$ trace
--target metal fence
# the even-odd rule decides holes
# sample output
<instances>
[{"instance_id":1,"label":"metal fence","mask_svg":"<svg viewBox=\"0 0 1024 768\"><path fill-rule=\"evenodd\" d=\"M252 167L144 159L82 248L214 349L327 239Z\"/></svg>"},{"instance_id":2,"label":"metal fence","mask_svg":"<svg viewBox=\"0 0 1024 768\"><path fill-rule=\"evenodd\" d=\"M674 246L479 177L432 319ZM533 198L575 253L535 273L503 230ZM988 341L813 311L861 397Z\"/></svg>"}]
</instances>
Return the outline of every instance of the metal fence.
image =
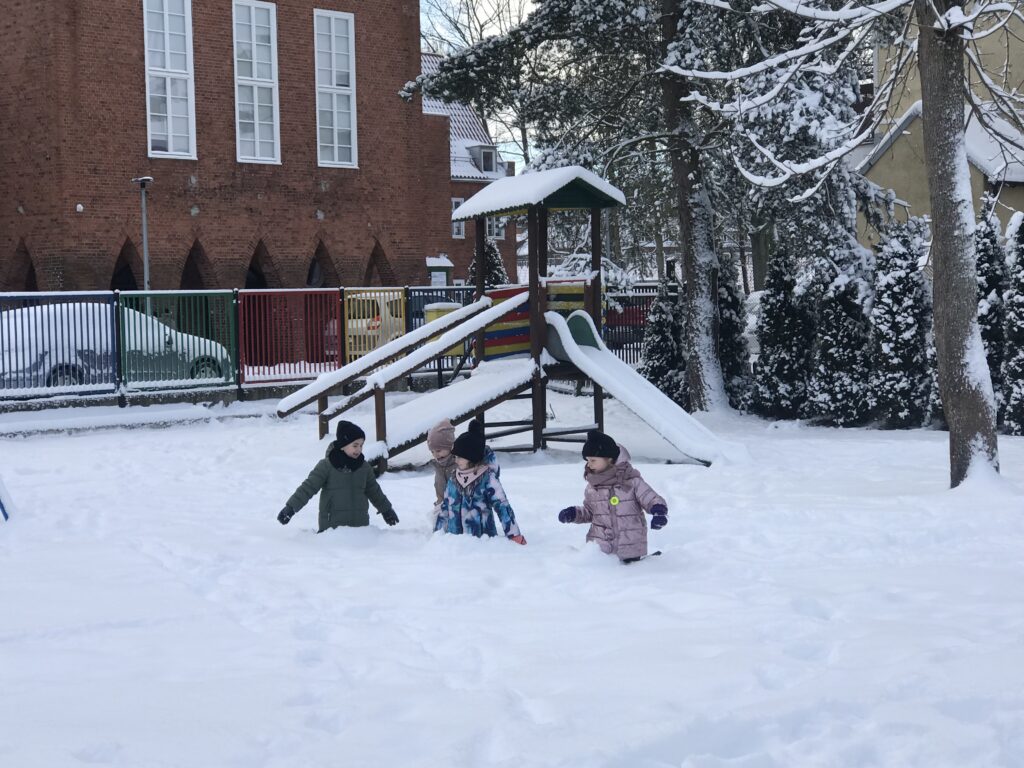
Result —
<instances>
[{"instance_id":1,"label":"metal fence","mask_svg":"<svg viewBox=\"0 0 1024 768\"><path fill-rule=\"evenodd\" d=\"M346 364L407 333L405 288L354 287L343 290L344 314L344 344Z\"/></svg>"},{"instance_id":2,"label":"metal fence","mask_svg":"<svg viewBox=\"0 0 1024 768\"><path fill-rule=\"evenodd\" d=\"M310 379L320 374L340 367L344 358L342 310L342 292L338 289L305 290L238 290L239 354L239 375L241 383L271 382Z\"/></svg>"},{"instance_id":3,"label":"metal fence","mask_svg":"<svg viewBox=\"0 0 1024 768\"><path fill-rule=\"evenodd\" d=\"M119 388L148 390L237 385L307 380L339 367L424 324L437 313L426 308L440 304L467 306L476 294L472 286L400 288L369 287L293 290L0 293L0 399L43 395L116 392ZM609 348L629 364L638 364L647 316L657 290L653 287L605 296L604 338ZM529 347L523 317L512 317L488 329L488 353L516 354ZM548 285L548 309L565 313L584 307L586 296L579 282ZM468 344L441 359L430 371L451 371L464 365Z\"/></svg>"},{"instance_id":4,"label":"metal fence","mask_svg":"<svg viewBox=\"0 0 1024 768\"><path fill-rule=\"evenodd\" d=\"M0 293L0 397L15 397L64 393L112 392L116 388L118 359L117 318L114 292L65 292L61 293Z\"/></svg>"},{"instance_id":5,"label":"metal fence","mask_svg":"<svg viewBox=\"0 0 1024 768\"><path fill-rule=\"evenodd\" d=\"M118 298L120 343L121 380L127 387L145 389L222 385L235 383L235 354L237 337L234 308L234 291L133 291L120 293Z\"/></svg>"},{"instance_id":6,"label":"metal fence","mask_svg":"<svg viewBox=\"0 0 1024 768\"><path fill-rule=\"evenodd\" d=\"M656 293L630 293L628 294L607 294L605 302L605 311L603 327L603 339L608 348L624 361L632 365L638 365L641 359L642 343L650 308L656 297Z\"/></svg>"}]
</instances>

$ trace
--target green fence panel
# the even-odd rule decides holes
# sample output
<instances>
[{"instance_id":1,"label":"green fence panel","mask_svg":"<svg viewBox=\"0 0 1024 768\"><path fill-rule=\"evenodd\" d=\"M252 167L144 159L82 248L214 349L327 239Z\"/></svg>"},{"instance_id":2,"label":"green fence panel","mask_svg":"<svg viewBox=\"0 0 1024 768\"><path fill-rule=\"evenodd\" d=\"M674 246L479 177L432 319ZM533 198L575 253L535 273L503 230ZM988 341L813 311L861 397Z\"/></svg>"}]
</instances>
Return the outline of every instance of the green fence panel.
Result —
<instances>
[{"instance_id":1,"label":"green fence panel","mask_svg":"<svg viewBox=\"0 0 1024 768\"><path fill-rule=\"evenodd\" d=\"M125 386L135 389L165 389L179 387L217 386L234 384L236 380L237 327L233 291L134 291L120 293L118 307L122 380Z\"/></svg>"}]
</instances>

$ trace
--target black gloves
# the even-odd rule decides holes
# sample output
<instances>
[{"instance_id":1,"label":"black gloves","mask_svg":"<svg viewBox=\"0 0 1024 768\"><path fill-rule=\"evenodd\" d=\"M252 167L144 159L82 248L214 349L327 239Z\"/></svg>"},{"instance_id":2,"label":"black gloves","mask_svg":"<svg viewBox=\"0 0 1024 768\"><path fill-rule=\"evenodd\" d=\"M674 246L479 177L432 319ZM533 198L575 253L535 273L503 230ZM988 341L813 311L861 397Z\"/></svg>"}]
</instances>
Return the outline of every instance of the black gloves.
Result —
<instances>
[{"instance_id":1,"label":"black gloves","mask_svg":"<svg viewBox=\"0 0 1024 768\"><path fill-rule=\"evenodd\" d=\"M559 522L564 523L571 523L575 521L576 515L576 507L567 507L559 512L558 517Z\"/></svg>"},{"instance_id":2,"label":"black gloves","mask_svg":"<svg viewBox=\"0 0 1024 768\"><path fill-rule=\"evenodd\" d=\"M295 513L290 507L286 506L280 511L276 519L283 525L288 523Z\"/></svg>"},{"instance_id":3,"label":"black gloves","mask_svg":"<svg viewBox=\"0 0 1024 768\"><path fill-rule=\"evenodd\" d=\"M399 518L393 509L389 509L380 513L385 523L389 526L394 526L399 522Z\"/></svg>"}]
</instances>

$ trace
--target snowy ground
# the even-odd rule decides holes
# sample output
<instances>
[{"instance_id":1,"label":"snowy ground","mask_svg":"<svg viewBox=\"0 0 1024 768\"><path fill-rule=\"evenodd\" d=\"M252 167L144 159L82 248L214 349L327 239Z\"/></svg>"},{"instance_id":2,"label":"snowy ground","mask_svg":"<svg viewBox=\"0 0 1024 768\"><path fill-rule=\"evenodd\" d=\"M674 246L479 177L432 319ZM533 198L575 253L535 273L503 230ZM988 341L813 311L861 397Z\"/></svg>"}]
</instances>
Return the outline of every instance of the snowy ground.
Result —
<instances>
[{"instance_id":1,"label":"snowy ground","mask_svg":"<svg viewBox=\"0 0 1024 768\"><path fill-rule=\"evenodd\" d=\"M529 545L429 535L431 477L425 470L388 474L382 484L403 519L399 527L315 533L315 501L284 528L274 516L323 451L308 414L282 422L258 416L184 425L1 438L0 469L19 512L0 527L0 765L22 768L87 765L146 767L369 766L591 766L716 768L1024 766L1024 439L1001 439L1004 478L948 492L945 434L812 429L726 415L704 420L719 435L746 443L755 461L748 466L665 465L673 451L614 403L608 403L609 430L629 446L646 478L670 500L670 525L651 537L664 556L626 567L583 544L584 527L558 525L555 513L582 497L581 461L571 452L502 456L503 479ZM587 421L585 401L554 395L556 423ZM14 431L40 414L0 415L0 432ZM119 420L115 411L94 414L90 425Z\"/></svg>"}]
</instances>

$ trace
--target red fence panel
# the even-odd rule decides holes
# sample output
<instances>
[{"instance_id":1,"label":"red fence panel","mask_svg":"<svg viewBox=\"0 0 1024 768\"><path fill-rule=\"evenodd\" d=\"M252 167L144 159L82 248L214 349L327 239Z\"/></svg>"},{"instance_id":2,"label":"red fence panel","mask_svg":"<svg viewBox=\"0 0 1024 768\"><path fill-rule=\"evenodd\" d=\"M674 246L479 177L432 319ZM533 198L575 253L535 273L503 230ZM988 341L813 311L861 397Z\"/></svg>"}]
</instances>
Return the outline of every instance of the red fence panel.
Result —
<instances>
[{"instance_id":1,"label":"red fence panel","mask_svg":"<svg viewBox=\"0 0 1024 768\"><path fill-rule=\"evenodd\" d=\"M338 289L316 289L286 290L242 290L238 291L240 376L242 383L276 382L312 379L322 373L340 368L343 363L342 295Z\"/></svg>"}]
</instances>

